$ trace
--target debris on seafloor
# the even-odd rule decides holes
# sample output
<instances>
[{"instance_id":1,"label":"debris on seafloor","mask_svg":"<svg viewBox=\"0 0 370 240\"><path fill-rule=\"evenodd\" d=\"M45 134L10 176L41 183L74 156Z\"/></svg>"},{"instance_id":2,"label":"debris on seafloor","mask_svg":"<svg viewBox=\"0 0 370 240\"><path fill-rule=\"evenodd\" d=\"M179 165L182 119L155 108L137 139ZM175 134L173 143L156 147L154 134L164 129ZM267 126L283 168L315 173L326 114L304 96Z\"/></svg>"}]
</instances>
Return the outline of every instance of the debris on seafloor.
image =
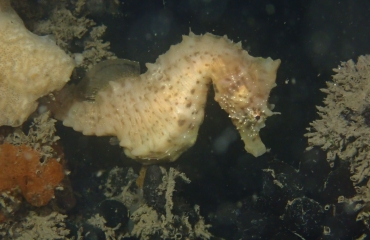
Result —
<instances>
[{"instance_id":1,"label":"debris on seafloor","mask_svg":"<svg viewBox=\"0 0 370 240\"><path fill-rule=\"evenodd\" d=\"M105 238L105 239L109 240L110 239L119 239L117 235L116 237L116 230L117 230L121 227L122 223L118 223L116 227L113 228L111 227L106 226L107 221L101 215L97 214L95 214L95 215L91 217L86 221L90 224L95 227L100 229L104 232Z\"/></svg>"},{"instance_id":2,"label":"debris on seafloor","mask_svg":"<svg viewBox=\"0 0 370 240\"><path fill-rule=\"evenodd\" d=\"M110 200L114 200L122 203L127 207L129 214L128 229L130 230L124 236L134 236L140 239L151 239L151 237L159 237L163 239L192 239L196 238L203 239L210 239L212 235L208 230L211 226L205 223L204 219L200 214L199 206L183 211L180 216L173 212L179 212L176 203L174 203L173 195L177 178L181 179L187 183L191 181L182 173L173 168L167 169L153 165L148 168L155 168L154 173L161 181L145 181L143 189L138 188L134 186L137 176L131 168L127 170L116 168L112 169L109 175L105 189L105 194ZM149 194L158 196L164 198L165 201L153 202L144 197ZM150 177L153 171L149 170L146 175L146 179ZM146 188L146 185L150 185L154 182L153 186Z\"/></svg>"},{"instance_id":3,"label":"debris on seafloor","mask_svg":"<svg viewBox=\"0 0 370 240\"><path fill-rule=\"evenodd\" d=\"M67 228L66 224L66 220L67 216L56 212L52 212L48 214L39 214L31 210L25 217L16 222L12 222L0 223L0 235L5 239L29 240L36 239L66 239L70 232Z\"/></svg>"},{"instance_id":4,"label":"debris on seafloor","mask_svg":"<svg viewBox=\"0 0 370 240\"><path fill-rule=\"evenodd\" d=\"M40 153L43 158L45 159L53 157L57 155L57 151L53 148L56 144L60 137L55 135L56 130L55 127L56 120L51 118L50 117L50 112L45 112L34 118L29 128L27 135L19 128L15 129L14 132L6 136L4 142L17 146L26 145Z\"/></svg>"}]
</instances>

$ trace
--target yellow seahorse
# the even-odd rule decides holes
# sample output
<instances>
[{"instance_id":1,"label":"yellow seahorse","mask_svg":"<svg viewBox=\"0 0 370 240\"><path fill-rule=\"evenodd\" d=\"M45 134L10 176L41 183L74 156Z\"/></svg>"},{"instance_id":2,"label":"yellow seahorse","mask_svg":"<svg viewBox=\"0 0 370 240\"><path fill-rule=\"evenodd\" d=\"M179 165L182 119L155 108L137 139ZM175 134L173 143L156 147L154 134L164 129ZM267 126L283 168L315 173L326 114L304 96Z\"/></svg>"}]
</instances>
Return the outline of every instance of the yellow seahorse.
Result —
<instances>
[{"instance_id":1,"label":"yellow seahorse","mask_svg":"<svg viewBox=\"0 0 370 240\"><path fill-rule=\"evenodd\" d=\"M221 37L210 34L198 35L191 33L184 37L182 42L171 47L169 51L159 57L154 64L146 64L148 69L145 73L140 75L137 67L133 63L123 60L109 60L96 65L87 75L80 85L74 88L70 86L55 95L60 108L56 116L63 121L63 125L72 127L86 135L109 136L117 136L120 145L124 148L126 155L144 164L154 164L161 160L174 161L186 150L195 143L199 127L203 120L207 94L210 83L214 83L215 99L228 114L237 128L245 145L245 150L255 156L261 156L266 150L259 136L259 130L264 127L264 123L267 117L273 114L269 107L268 100L271 89L275 86L276 72L281 60L276 60L252 57L242 48L241 43L234 43L226 37ZM68 95L73 97L68 100Z\"/></svg>"}]
</instances>

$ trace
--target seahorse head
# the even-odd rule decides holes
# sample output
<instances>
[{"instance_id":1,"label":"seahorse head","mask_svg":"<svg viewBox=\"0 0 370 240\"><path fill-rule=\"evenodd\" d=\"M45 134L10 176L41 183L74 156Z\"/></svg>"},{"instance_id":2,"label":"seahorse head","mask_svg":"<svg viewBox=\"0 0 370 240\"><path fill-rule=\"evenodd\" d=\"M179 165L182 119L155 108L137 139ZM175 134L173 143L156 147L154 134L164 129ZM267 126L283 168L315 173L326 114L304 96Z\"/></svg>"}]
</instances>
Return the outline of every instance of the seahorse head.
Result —
<instances>
[{"instance_id":1,"label":"seahorse head","mask_svg":"<svg viewBox=\"0 0 370 240\"><path fill-rule=\"evenodd\" d=\"M259 136L259 130L265 126L264 123L267 117L272 115L271 107L268 103L268 99L271 89L276 86L275 82L277 69L280 64L280 60L273 60L270 58L256 58L252 57L245 51L239 50L238 57L225 55L220 57L213 66L212 73L212 77L215 94L215 99L228 114L237 128L245 144L245 148L248 152L257 157L267 151Z\"/></svg>"}]
</instances>

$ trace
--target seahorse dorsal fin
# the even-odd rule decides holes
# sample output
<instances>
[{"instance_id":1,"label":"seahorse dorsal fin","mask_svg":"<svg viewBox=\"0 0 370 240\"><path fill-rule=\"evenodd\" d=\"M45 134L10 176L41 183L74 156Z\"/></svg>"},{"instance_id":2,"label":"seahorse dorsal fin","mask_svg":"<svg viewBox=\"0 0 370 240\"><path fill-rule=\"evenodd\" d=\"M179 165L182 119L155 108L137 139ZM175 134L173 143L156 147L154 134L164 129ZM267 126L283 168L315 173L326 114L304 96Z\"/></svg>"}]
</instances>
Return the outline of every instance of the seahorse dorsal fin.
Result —
<instances>
[{"instance_id":1,"label":"seahorse dorsal fin","mask_svg":"<svg viewBox=\"0 0 370 240\"><path fill-rule=\"evenodd\" d=\"M77 97L81 100L91 101L95 101L95 98L98 92L106 87L111 81L115 82L119 81L123 81L127 78L136 77L140 75L140 67L139 63L134 61L123 59L111 59L100 62L87 71L85 76L77 86Z\"/></svg>"}]
</instances>

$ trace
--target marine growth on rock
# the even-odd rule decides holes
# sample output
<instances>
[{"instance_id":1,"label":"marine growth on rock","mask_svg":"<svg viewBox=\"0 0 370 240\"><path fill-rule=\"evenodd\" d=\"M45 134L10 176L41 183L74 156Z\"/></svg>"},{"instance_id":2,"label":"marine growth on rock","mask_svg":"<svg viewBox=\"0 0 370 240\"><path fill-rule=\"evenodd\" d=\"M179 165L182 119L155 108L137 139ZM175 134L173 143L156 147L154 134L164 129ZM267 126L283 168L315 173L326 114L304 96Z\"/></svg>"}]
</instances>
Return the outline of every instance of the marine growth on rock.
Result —
<instances>
[{"instance_id":1,"label":"marine growth on rock","mask_svg":"<svg viewBox=\"0 0 370 240\"><path fill-rule=\"evenodd\" d=\"M12 8L10 4L9 0L0 0L0 113L0 126L4 125L13 126L20 126L38 106L37 100L55 90L59 90L68 82L74 66L74 61L47 36L38 36L27 30L22 20Z\"/></svg>"}]
</instances>

